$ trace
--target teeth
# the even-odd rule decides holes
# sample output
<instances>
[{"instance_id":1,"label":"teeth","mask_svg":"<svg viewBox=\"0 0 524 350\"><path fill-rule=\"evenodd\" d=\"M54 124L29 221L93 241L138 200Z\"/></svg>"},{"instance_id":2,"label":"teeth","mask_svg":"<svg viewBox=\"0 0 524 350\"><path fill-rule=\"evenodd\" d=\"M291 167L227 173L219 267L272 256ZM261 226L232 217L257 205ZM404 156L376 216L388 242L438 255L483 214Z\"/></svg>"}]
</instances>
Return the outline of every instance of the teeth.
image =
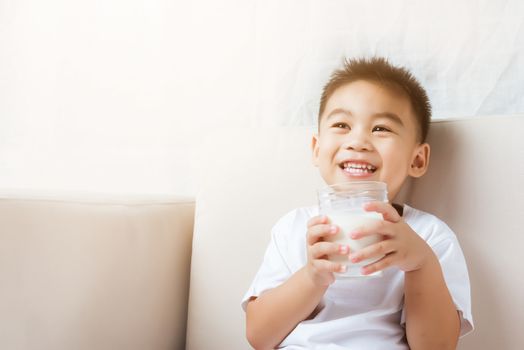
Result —
<instances>
[{"instance_id":1,"label":"teeth","mask_svg":"<svg viewBox=\"0 0 524 350\"><path fill-rule=\"evenodd\" d=\"M353 163L347 162L343 164L344 169L363 170L371 171L375 169L375 167L369 164L365 165L367 164Z\"/></svg>"}]
</instances>

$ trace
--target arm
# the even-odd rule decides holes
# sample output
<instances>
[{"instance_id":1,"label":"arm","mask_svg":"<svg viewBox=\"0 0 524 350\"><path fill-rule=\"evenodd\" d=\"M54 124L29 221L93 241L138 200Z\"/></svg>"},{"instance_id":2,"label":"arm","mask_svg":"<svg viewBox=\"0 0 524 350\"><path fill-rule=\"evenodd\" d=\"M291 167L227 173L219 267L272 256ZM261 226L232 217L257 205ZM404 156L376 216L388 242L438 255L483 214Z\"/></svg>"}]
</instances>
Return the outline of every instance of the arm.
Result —
<instances>
[{"instance_id":1,"label":"arm","mask_svg":"<svg viewBox=\"0 0 524 350\"><path fill-rule=\"evenodd\" d=\"M432 251L430 258L420 269L405 273L405 303L407 339L411 349L456 349L460 328L459 316L446 285L439 262Z\"/></svg>"},{"instance_id":2,"label":"arm","mask_svg":"<svg viewBox=\"0 0 524 350\"><path fill-rule=\"evenodd\" d=\"M368 274L394 265L405 272L405 283L404 288L406 320L406 331L407 339L411 349L417 350L446 349L455 349L457 344L460 330L460 323L458 314L445 282L440 264L431 247L406 224L392 206L386 203L375 202L365 205L366 210L379 212L383 215L384 221L352 233L352 238L357 239L372 233L379 233L384 236L384 240L360 251L351 256L351 261L355 262L379 256L385 256L379 261L364 267L363 273Z\"/></svg>"},{"instance_id":3,"label":"arm","mask_svg":"<svg viewBox=\"0 0 524 350\"><path fill-rule=\"evenodd\" d=\"M291 276L286 282L275 288L265 292L257 298L248 302L246 309L246 332L249 343L256 349L271 349L277 346L296 326L300 322L308 318L315 310L329 285L334 282L333 271L342 271L343 267L339 264L327 260L327 254L348 254L350 248L332 243L323 241L324 236L338 233L338 228L328 225L326 217L314 217L308 222L307 241L307 248L308 260L306 265Z\"/></svg>"},{"instance_id":4,"label":"arm","mask_svg":"<svg viewBox=\"0 0 524 350\"><path fill-rule=\"evenodd\" d=\"M256 349L272 349L278 345L296 326L300 322L308 317L315 309L328 286L318 286L314 284L307 274L304 267L293 275L283 284L278 287L264 293L258 298L253 300L248 303L246 312L247 316L247 338L251 345Z\"/></svg>"}]
</instances>

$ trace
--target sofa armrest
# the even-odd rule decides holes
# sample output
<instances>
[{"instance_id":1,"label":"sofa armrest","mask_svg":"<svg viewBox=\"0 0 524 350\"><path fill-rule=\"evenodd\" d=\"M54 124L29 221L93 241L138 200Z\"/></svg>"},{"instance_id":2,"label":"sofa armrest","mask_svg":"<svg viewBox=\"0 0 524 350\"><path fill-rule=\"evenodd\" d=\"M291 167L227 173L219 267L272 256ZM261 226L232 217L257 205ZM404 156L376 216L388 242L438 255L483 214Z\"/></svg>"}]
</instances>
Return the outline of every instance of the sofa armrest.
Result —
<instances>
[{"instance_id":1,"label":"sofa armrest","mask_svg":"<svg viewBox=\"0 0 524 350\"><path fill-rule=\"evenodd\" d=\"M0 199L0 349L37 349L109 349L184 349L185 343L189 274L194 208L193 200L176 198L166 201L145 200L93 201L76 201Z\"/></svg>"}]
</instances>

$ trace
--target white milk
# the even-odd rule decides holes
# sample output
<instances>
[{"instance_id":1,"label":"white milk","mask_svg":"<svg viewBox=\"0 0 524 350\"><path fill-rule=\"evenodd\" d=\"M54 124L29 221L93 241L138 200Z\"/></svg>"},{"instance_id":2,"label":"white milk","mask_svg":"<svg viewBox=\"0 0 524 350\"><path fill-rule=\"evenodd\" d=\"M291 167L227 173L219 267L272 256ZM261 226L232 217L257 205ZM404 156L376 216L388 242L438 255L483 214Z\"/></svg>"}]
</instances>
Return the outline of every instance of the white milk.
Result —
<instances>
[{"instance_id":1,"label":"white milk","mask_svg":"<svg viewBox=\"0 0 524 350\"><path fill-rule=\"evenodd\" d=\"M345 211L335 211L326 213L331 223L339 227L339 231L336 235L330 236L328 240L340 244L348 245L350 250L350 255L370 245L382 240L382 236L378 234L369 235L356 240L350 238L349 234L355 230L383 219L381 214L374 212L367 212L360 209L354 209ZM346 264L349 271L352 267L356 267L357 269L378 260L382 257L360 261L359 263L351 263L348 259L348 255L331 255L327 257L332 261ZM358 270L341 275L359 275Z\"/></svg>"}]
</instances>

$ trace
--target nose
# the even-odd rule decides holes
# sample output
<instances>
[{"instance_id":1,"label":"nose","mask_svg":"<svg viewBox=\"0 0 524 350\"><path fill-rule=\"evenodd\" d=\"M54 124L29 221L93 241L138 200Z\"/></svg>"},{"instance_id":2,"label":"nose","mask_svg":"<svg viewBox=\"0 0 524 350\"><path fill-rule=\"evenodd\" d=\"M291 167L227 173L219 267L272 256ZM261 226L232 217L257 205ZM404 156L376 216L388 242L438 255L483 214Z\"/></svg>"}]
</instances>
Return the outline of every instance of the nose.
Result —
<instances>
[{"instance_id":1,"label":"nose","mask_svg":"<svg viewBox=\"0 0 524 350\"><path fill-rule=\"evenodd\" d=\"M348 150L361 151L369 151L374 150L368 134L364 131L352 130L347 136L346 140L344 141L343 148Z\"/></svg>"}]
</instances>

